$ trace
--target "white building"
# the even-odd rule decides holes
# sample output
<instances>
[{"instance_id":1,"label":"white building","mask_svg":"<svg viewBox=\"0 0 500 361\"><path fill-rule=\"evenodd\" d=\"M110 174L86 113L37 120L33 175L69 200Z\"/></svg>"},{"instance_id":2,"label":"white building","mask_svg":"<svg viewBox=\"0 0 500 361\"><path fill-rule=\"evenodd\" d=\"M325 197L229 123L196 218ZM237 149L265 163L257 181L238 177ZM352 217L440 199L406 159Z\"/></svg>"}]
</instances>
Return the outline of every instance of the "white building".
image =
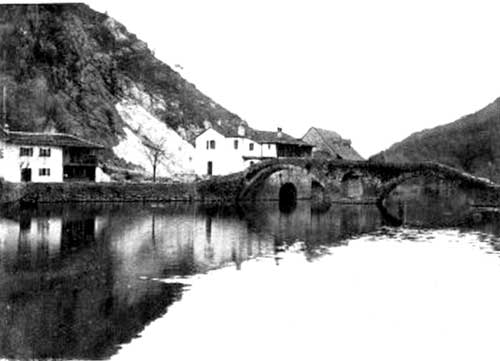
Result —
<instances>
[{"instance_id":1,"label":"white building","mask_svg":"<svg viewBox=\"0 0 500 361\"><path fill-rule=\"evenodd\" d=\"M92 143L72 135L59 133L40 133L0 130L0 177L11 182L58 182L79 180L86 181L96 181L96 174L97 162L96 151L103 148L102 146Z\"/></svg>"},{"instance_id":2,"label":"white building","mask_svg":"<svg viewBox=\"0 0 500 361\"><path fill-rule=\"evenodd\" d=\"M262 160L283 157L302 157L311 155L312 146L283 132L280 127L276 132L254 130L250 128L240 125L237 129L225 128L219 125L212 125L196 137L195 144L194 167L197 175L223 175L241 171L254 163Z\"/></svg>"}]
</instances>

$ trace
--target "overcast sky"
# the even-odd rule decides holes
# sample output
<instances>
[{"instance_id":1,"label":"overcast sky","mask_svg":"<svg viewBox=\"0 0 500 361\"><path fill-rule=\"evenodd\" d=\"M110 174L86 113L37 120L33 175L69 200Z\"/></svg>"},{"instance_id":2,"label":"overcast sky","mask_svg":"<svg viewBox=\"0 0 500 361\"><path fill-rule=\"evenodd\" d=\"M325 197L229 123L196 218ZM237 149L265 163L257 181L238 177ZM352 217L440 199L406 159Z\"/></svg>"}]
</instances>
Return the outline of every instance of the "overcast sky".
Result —
<instances>
[{"instance_id":1,"label":"overcast sky","mask_svg":"<svg viewBox=\"0 0 500 361\"><path fill-rule=\"evenodd\" d=\"M92 8L109 14L146 42L159 58L177 70L206 94L231 111L235 112L256 128L272 130L279 126L292 135L301 137L311 125L331 129L352 140L354 147L366 157L386 148L416 131L453 121L486 105L500 95L500 5L495 1L427 1L351 0L347 1L291 0L253 0L249 1L221 0L130 1L86 0Z\"/></svg>"}]
</instances>

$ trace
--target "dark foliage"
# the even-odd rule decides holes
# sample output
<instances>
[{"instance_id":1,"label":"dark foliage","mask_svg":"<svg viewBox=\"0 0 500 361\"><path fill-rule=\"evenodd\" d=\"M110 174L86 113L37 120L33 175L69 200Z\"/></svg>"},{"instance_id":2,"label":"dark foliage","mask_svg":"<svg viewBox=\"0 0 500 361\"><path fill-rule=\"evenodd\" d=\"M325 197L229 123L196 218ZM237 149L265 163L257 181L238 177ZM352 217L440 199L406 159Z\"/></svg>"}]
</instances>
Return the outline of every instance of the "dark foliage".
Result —
<instances>
[{"instance_id":1,"label":"dark foliage","mask_svg":"<svg viewBox=\"0 0 500 361\"><path fill-rule=\"evenodd\" d=\"M117 144L119 137L123 132L123 122L114 106L121 100L131 84L137 84L147 93L163 100L167 106L165 110L156 110L154 115L172 127L188 140L192 140L194 134L201 130L205 121L214 122L220 120L226 125L232 127L242 121L236 115L229 112L198 91L195 86L189 83L167 65L155 58L145 43L132 34L128 33L124 26L105 15L92 10L85 4L58 4L0 5L0 86L7 88L7 116L11 129L37 131L54 130L71 133L111 147ZM111 152L107 152L104 158L117 164ZM117 31L123 36L116 36Z\"/></svg>"},{"instance_id":2,"label":"dark foliage","mask_svg":"<svg viewBox=\"0 0 500 361\"><path fill-rule=\"evenodd\" d=\"M395 162L412 162L433 161L445 164L479 176L489 178L496 182L500 182L500 144L498 140L500 136L500 99L497 100L475 113L466 116L452 123L417 133L392 146L387 150L372 157L372 160Z\"/></svg>"}]
</instances>

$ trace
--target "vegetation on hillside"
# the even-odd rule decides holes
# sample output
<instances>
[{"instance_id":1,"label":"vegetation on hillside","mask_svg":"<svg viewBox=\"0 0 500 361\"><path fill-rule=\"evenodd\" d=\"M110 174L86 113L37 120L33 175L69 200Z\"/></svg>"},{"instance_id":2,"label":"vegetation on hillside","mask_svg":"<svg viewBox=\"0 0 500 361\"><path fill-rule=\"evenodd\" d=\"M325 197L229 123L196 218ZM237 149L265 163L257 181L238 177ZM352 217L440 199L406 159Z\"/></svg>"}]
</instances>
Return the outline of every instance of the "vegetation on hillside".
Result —
<instances>
[{"instance_id":1,"label":"vegetation on hillside","mask_svg":"<svg viewBox=\"0 0 500 361\"><path fill-rule=\"evenodd\" d=\"M442 163L479 176L489 178L496 182L500 182L500 98L484 108L475 113L466 116L452 123L419 132L414 134L400 142L395 144L388 149L372 157L371 160L395 162L412 162L433 161Z\"/></svg>"},{"instance_id":2,"label":"vegetation on hillside","mask_svg":"<svg viewBox=\"0 0 500 361\"><path fill-rule=\"evenodd\" d=\"M128 96L132 89L139 88L140 92L160 101L162 106L147 109L156 117L174 129L186 140L192 140L194 134L202 129L205 123L221 121L224 126L235 127L242 121L239 117L229 112L204 95L167 65L155 58L145 43L127 31L125 27L106 15L94 11L84 4L33 4L29 5L0 5L0 96L4 85L6 89L7 120L12 130L55 131L72 133L111 147L118 143L119 136L123 134L124 124L114 105ZM108 150L107 161L118 162L112 152Z\"/></svg>"}]
</instances>

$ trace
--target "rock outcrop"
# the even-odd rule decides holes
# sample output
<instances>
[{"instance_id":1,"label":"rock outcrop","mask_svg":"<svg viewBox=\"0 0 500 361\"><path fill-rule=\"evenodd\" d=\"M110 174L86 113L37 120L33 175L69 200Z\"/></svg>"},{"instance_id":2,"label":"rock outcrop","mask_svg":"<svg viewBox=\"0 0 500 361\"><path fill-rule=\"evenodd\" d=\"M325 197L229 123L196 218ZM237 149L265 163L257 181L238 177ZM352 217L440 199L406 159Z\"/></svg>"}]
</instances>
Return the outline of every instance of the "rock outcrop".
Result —
<instances>
[{"instance_id":1,"label":"rock outcrop","mask_svg":"<svg viewBox=\"0 0 500 361\"><path fill-rule=\"evenodd\" d=\"M189 172L193 137L208 123L218 122L224 126L233 128L241 123L241 119L203 94L166 64L156 58L145 43L127 31L125 27L107 15L94 11L84 4L64 4L0 5L0 87L5 88L6 98L5 116L12 130L67 132L108 146L102 160L109 168L129 168L145 173L151 173L148 154L151 145L164 147L165 154L158 169L159 176L171 176L176 173Z\"/></svg>"}]
</instances>

